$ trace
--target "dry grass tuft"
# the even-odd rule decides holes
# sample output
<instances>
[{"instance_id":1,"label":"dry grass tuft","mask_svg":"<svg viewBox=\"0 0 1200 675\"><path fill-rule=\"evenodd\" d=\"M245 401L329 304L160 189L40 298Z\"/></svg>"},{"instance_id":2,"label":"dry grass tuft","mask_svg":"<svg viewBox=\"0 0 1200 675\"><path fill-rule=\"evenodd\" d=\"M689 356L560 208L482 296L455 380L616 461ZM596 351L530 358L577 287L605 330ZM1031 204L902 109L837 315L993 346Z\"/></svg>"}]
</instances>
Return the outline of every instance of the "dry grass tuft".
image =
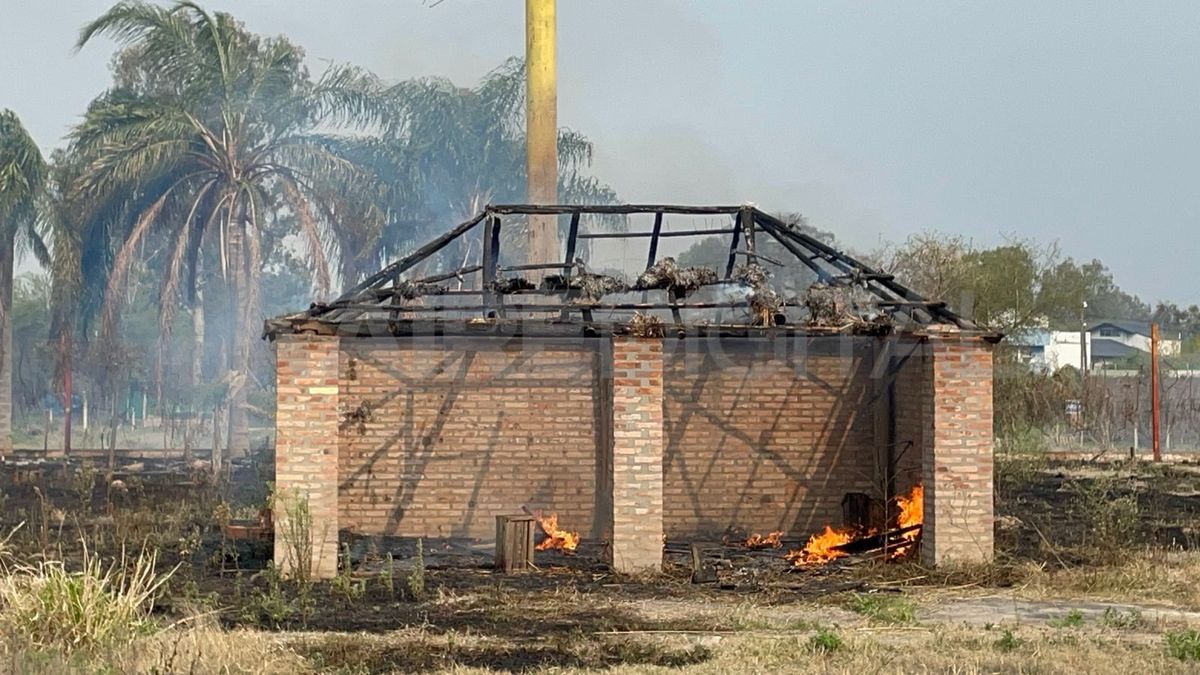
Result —
<instances>
[{"instance_id":1,"label":"dry grass tuft","mask_svg":"<svg viewBox=\"0 0 1200 675\"><path fill-rule=\"evenodd\" d=\"M227 631L220 629L209 616L136 639L123 647L94 652L69 654L53 650L38 650L23 646L9 651L0 664L0 671L34 675L68 673L126 673L130 674L201 673L241 673L259 675L279 675L314 672L313 666L282 644L281 636L263 632L244 630Z\"/></svg>"},{"instance_id":2,"label":"dry grass tuft","mask_svg":"<svg viewBox=\"0 0 1200 675\"><path fill-rule=\"evenodd\" d=\"M1200 552L1151 550L1132 551L1120 561L1107 565L1073 566L1065 569L1044 565L1026 565L1021 586L1023 594L1043 598L1084 597L1095 599L1143 603L1147 602L1160 603L1187 609L1200 610Z\"/></svg>"},{"instance_id":3,"label":"dry grass tuft","mask_svg":"<svg viewBox=\"0 0 1200 675\"><path fill-rule=\"evenodd\" d=\"M136 559L127 559L124 554L107 567L85 548L82 557L82 570L70 572L62 561L46 561L12 567L0 582L0 626L6 634L34 649L54 649L69 654L78 650L90 650L124 645L154 630L150 618L155 600L174 570L161 574L156 571L157 553L143 550Z\"/></svg>"}]
</instances>

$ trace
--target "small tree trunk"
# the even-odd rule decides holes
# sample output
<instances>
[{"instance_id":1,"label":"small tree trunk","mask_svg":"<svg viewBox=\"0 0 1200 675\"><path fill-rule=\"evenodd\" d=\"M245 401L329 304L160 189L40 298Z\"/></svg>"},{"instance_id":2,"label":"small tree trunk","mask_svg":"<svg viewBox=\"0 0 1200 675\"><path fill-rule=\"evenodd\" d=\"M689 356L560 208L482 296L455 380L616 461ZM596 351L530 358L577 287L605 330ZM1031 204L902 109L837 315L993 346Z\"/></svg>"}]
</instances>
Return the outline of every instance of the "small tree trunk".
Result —
<instances>
[{"instance_id":1,"label":"small tree trunk","mask_svg":"<svg viewBox=\"0 0 1200 675\"><path fill-rule=\"evenodd\" d=\"M222 439L220 420L222 415L221 411L223 407L217 406L213 412L213 447L210 460L212 473L214 481L220 476L223 462Z\"/></svg>"},{"instance_id":2,"label":"small tree trunk","mask_svg":"<svg viewBox=\"0 0 1200 675\"><path fill-rule=\"evenodd\" d=\"M249 378L249 327L245 324L248 313L244 305L251 298L245 287L249 282L249 275L246 267L245 244L245 224L239 217L229 227L230 268L231 272L232 306L234 313L233 329L230 339L231 388L227 408L228 454L230 459L244 457L249 454L249 440L248 421L245 408L246 398L246 383Z\"/></svg>"},{"instance_id":3,"label":"small tree trunk","mask_svg":"<svg viewBox=\"0 0 1200 675\"><path fill-rule=\"evenodd\" d=\"M14 253L12 242L8 240L0 253L0 456L11 454L13 446L12 437L12 320L13 274Z\"/></svg>"},{"instance_id":4,"label":"small tree trunk","mask_svg":"<svg viewBox=\"0 0 1200 675\"><path fill-rule=\"evenodd\" d=\"M193 343L192 348L191 383L194 388L203 382L203 363L205 336L205 321L203 305L203 294L202 290L196 290L196 298L192 310Z\"/></svg>"},{"instance_id":5,"label":"small tree trunk","mask_svg":"<svg viewBox=\"0 0 1200 675\"><path fill-rule=\"evenodd\" d=\"M68 456L71 454L73 409L73 381L71 347L71 341L69 336L63 336L64 350L63 396L64 404L64 436L63 447L64 455Z\"/></svg>"}]
</instances>

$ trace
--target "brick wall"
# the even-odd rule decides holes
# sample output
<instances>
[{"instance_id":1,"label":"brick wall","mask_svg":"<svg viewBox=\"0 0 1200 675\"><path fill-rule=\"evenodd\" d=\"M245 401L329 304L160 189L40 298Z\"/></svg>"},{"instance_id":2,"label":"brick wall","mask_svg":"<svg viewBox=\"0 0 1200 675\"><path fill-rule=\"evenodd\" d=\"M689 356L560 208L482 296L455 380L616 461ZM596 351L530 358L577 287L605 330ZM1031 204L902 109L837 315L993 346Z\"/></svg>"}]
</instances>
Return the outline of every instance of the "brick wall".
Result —
<instances>
[{"instance_id":1,"label":"brick wall","mask_svg":"<svg viewBox=\"0 0 1200 675\"><path fill-rule=\"evenodd\" d=\"M780 340L668 341L664 398L666 445L664 465L665 527L668 537L720 534L730 529L764 532L778 529L797 536L806 535L827 524L842 524L842 500L847 491L873 493L874 418L871 401L869 341L834 338Z\"/></svg>"},{"instance_id":2,"label":"brick wall","mask_svg":"<svg viewBox=\"0 0 1200 675\"><path fill-rule=\"evenodd\" d=\"M664 513L663 426L663 340L615 336L612 340L612 491L611 496L613 528L611 550L613 568L620 573L661 569Z\"/></svg>"},{"instance_id":3,"label":"brick wall","mask_svg":"<svg viewBox=\"0 0 1200 675\"><path fill-rule=\"evenodd\" d=\"M595 517L597 456L607 445L605 425L596 421L607 417L596 396L599 353L595 342L510 341L496 338L395 340L381 339L343 339L340 368L342 379L341 406L344 414L364 406L370 410L361 423L345 415L340 434L341 525L346 528L370 534L493 537L496 514L518 512L523 505L558 511L560 526L598 537L603 524Z\"/></svg>"},{"instance_id":4,"label":"brick wall","mask_svg":"<svg viewBox=\"0 0 1200 675\"><path fill-rule=\"evenodd\" d=\"M933 339L928 343L925 369L933 396L924 397L923 479L925 487L925 525L922 535L922 557L929 565L952 561L987 561L993 557L993 461L992 354L990 346L977 340L969 341L950 338Z\"/></svg>"},{"instance_id":5,"label":"brick wall","mask_svg":"<svg viewBox=\"0 0 1200 675\"><path fill-rule=\"evenodd\" d=\"M282 335L278 340L277 485L308 495L318 527L397 535L492 537L495 515L527 507L557 510L562 526L614 541L614 564L632 569L660 554L655 532L674 537L708 536L734 530L765 532L778 529L798 537L842 521L842 498L848 491L877 495L875 460L886 434L894 434L899 454L897 490L906 491L919 480L925 484L927 522L922 553L928 561L990 558L992 518L991 353L987 344L950 339L894 343L889 361L896 366L892 416L879 412L879 344L870 339L674 340L509 341L497 338L341 339ZM336 565L335 542L319 531L318 557Z\"/></svg>"},{"instance_id":6,"label":"brick wall","mask_svg":"<svg viewBox=\"0 0 1200 675\"><path fill-rule=\"evenodd\" d=\"M338 338L302 335L284 335L276 338L277 378L276 449L275 564L286 574L290 574L305 552L305 539L311 538L311 571L316 578L333 577L337 567L337 542L339 527L337 476L338 472L337 422L338 418ZM305 503L311 516L311 525L294 527L289 522L289 513L300 513L299 507Z\"/></svg>"}]
</instances>

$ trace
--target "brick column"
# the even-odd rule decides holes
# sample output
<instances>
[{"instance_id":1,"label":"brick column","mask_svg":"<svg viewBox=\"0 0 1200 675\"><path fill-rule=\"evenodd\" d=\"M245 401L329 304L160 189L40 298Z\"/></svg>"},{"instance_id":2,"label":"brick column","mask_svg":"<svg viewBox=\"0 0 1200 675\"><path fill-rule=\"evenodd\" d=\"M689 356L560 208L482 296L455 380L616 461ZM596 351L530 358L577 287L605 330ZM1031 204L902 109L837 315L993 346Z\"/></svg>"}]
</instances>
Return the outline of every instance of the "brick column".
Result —
<instances>
[{"instance_id":1,"label":"brick column","mask_svg":"<svg viewBox=\"0 0 1200 675\"><path fill-rule=\"evenodd\" d=\"M613 381L612 414L612 568L618 572L661 571L663 548L663 356L661 339L614 336L612 340Z\"/></svg>"},{"instance_id":2,"label":"brick column","mask_svg":"<svg viewBox=\"0 0 1200 675\"><path fill-rule=\"evenodd\" d=\"M274 561L285 575L293 572L297 556L310 555L312 578L330 578L336 575L338 552L338 443L339 341L337 337L306 335L280 335L275 339L277 361L276 452L274 527L275 532ZM310 525L289 523L289 512L300 514L306 503L311 519Z\"/></svg>"},{"instance_id":3,"label":"brick column","mask_svg":"<svg viewBox=\"0 0 1200 675\"><path fill-rule=\"evenodd\" d=\"M924 525L921 544L923 562L929 564L990 561L993 556L993 409L992 392L993 370L991 346L981 341L933 338L928 345L926 370L931 378L930 396L923 402L926 424L923 442Z\"/></svg>"}]
</instances>

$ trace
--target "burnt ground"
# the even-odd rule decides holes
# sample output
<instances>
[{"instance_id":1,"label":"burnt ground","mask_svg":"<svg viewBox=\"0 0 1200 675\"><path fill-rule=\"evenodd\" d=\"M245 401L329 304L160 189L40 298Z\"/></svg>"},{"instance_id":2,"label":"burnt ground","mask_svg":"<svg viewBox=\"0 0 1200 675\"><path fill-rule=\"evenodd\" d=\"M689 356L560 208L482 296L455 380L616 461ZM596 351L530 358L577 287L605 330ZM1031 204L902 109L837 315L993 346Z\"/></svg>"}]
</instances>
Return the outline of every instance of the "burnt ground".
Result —
<instances>
[{"instance_id":1,"label":"burnt ground","mask_svg":"<svg viewBox=\"0 0 1200 675\"><path fill-rule=\"evenodd\" d=\"M1130 548L1189 549L1199 541L1194 530L1200 504L1200 465L1105 464L1025 458L997 461L997 565L940 575L912 563L847 559L822 567L795 571L776 549L755 553L727 546L715 561L720 579L712 584L692 585L686 554L670 553L664 574L644 577L614 576L602 563L603 545L586 539L575 556L555 551L537 552L537 571L507 577L491 571L489 549L467 540L423 540L421 566L416 561L416 540L350 537L344 543L351 571L335 580L303 586L278 579L267 567L271 547L265 541L232 541L222 536L220 523L233 519L252 520L265 498L261 468L250 464L235 471L236 490L218 488L203 475L146 469L123 476L124 489L111 490L104 470L4 470L0 475L3 504L0 527L6 532L20 525L8 546L18 561L54 556L77 562L85 545L96 555L118 557L121 547L136 551L142 542L159 552L161 566L179 564L158 610L168 620L198 612L215 614L224 626L323 635L290 643L307 660L323 669L358 668L364 671L423 672L461 665L525 671L544 667L605 668L614 665L686 666L705 662L712 654L706 645L619 640L611 636L654 633L723 633L757 627L756 618L704 609L752 605L756 612L820 605L841 609L865 592L893 598L923 588L971 586L996 591L1023 583L1016 570L1023 564L1086 568L1114 563L1113 552L1126 556ZM343 634L353 632L381 636L418 627L423 647L383 640L366 644ZM645 607L680 607L680 611L641 611ZM467 645L454 640L463 633L477 638ZM805 618L792 627L817 625Z\"/></svg>"},{"instance_id":2,"label":"burnt ground","mask_svg":"<svg viewBox=\"0 0 1200 675\"><path fill-rule=\"evenodd\" d=\"M998 458L996 468L996 547L1002 560L1087 563L1091 554L1137 546L1190 550L1200 546L1200 463L1178 464L1155 464L1143 461L1103 462L1063 461L1025 457L1012 459Z\"/></svg>"}]
</instances>

